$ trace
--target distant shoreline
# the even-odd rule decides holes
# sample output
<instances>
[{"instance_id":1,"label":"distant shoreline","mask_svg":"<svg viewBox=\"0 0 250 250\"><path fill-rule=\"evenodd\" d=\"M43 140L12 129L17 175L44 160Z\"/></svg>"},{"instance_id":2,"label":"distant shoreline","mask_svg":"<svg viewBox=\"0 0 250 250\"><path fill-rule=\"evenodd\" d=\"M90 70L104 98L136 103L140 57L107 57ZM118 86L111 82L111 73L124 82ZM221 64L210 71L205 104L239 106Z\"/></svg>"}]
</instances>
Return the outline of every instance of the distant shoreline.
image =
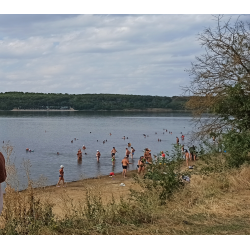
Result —
<instances>
[{"instance_id":1,"label":"distant shoreline","mask_svg":"<svg viewBox=\"0 0 250 250\"><path fill-rule=\"evenodd\" d=\"M168 113L175 112L181 112L190 113L193 111L189 110L177 110L158 108L150 108L146 109L133 109L115 110L79 110L69 109L65 110L57 109L20 109L4 110L0 110L1 111L8 111L27 112L60 112L71 111L69 112L75 111L79 111L98 112L164 112Z\"/></svg>"},{"instance_id":2,"label":"distant shoreline","mask_svg":"<svg viewBox=\"0 0 250 250\"><path fill-rule=\"evenodd\" d=\"M37 112L37 111L39 112L43 111L44 112L59 111L71 111L69 112L73 111L77 111L79 110L69 109L65 110L57 109L11 109L13 110L8 110L9 111L13 111L24 112L28 111ZM7 110L0 110L3 111L7 111Z\"/></svg>"}]
</instances>

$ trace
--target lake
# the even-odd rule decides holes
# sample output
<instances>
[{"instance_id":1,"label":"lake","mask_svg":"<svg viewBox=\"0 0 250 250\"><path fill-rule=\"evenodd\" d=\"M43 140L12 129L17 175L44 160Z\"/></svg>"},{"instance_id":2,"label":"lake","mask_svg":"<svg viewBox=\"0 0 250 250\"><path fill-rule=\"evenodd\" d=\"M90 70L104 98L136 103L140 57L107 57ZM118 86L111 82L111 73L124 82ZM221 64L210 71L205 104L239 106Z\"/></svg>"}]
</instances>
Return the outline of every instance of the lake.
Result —
<instances>
[{"instance_id":1,"label":"lake","mask_svg":"<svg viewBox=\"0 0 250 250\"><path fill-rule=\"evenodd\" d=\"M136 169L136 167L139 156L143 155L143 149L147 147L151 149L152 155L157 154L161 151L171 150L172 144L176 142L176 136L179 136L181 144L187 145L188 134L192 130L190 122L192 117L190 113L160 113L138 112L72 112L68 111L56 112L26 112L0 111L0 144L5 145L8 141L14 148L11 158L18 170L18 175L20 182L20 189L25 188L26 183L23 162L29 159L32 166L30 173L32 178L36 180L41 176L46 178L46 185L55 185L58 179L60 164L64 165L65 179L66 182L75 181L84 178L95 177L99 175L106 175L113 171L119 174L122 170L121 161L125 154L125 149L129 143L136 149L133 162L128 169ZM83 153L83 158L80 164L77 160L77 150L85 145L86 149ZM112 167L111 155L110 151L114 146L118 152L116 155L116 164ZM101 154L100 163L96 162L96 150L99 150ZM183 144L181 140L181 132L186 136ZM26 152L26 148L29 148L35 152ZM3 149L0 148L1 152L5 154ZM129 139L122 139L123 136ZM143 133L147 135L145 139ZM108 141L103 144L103 140ZM172 130L172 134L168 133ZM157 141L161 138L161 142Z\"/></svg>"}]
</instances>

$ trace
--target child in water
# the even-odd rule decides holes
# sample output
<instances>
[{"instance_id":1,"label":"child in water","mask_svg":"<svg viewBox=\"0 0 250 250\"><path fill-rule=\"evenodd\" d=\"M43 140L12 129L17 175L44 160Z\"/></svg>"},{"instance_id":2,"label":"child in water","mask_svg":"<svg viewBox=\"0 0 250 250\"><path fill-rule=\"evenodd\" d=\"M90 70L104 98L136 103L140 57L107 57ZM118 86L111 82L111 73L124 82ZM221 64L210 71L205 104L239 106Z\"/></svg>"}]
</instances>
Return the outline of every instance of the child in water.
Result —
<instances>
[{"instance_id":1,"label":"child in water","mask_svg":"<svg viewBox=\"0 0 250 250\"><path fill-rule=\"evenodd\" d=\"M111 160L112 162L113 167L115 164L115 155L113 155Z\"/></svg>"}]
</instances>

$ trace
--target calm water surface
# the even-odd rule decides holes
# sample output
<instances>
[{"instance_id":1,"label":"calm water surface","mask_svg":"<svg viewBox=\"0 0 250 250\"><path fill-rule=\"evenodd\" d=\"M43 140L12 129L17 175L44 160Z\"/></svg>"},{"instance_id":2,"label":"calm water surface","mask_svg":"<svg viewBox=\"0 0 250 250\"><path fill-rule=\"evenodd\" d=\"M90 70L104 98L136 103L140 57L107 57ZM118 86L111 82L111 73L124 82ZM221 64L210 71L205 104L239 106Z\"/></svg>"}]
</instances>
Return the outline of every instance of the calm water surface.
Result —
<instances>
[{"instance_id":1,"label":"calm water surface","mask_svg":"<svg viewBox=\"0 0 250 250\"><path fill-rule=\"evenodd\" d=\"M152 154L156 154L162 151L171 150L172 144L176 142L176 136L181 136L181 132L186 135L183 145L187 142L189 130L191 132L191 114L187 113L155 113L133 112L71 112L67 111L61 112L1 112L0 113L0 143L9 141L14 148L12 159L18 170L20 182L24 187L26 183L24 176L23 161L29 159L32 165L31 170L31 177L35 180L42 176L46 178L46 185L52 185L57 184L60 164L64 164L65 182L75 181L84 178L94 177L107 174L111 171L117 172L122 172L121 161L125 154L125 149L129 141L136 151L133 162L130 166L130 169L136 169L137 161L140 155L143 155L143 149L147 147L152 150ZM77 152L84 144L87 148L84 152L88 154L83 156L82 164L77 162ZM115 166L112 166L110 151L114 145L117 150ZM101 154L100 163L97 163L95 155L98 149ZM34 152L26 152L26 148L34 149ZM122 140L123 135L129 139ZM103 140L108 140L104 145ZM143 134L149 135L145 138ZM172 135L168 133L172 130ZM158 138L162 140L158 143ZM0 151L4 151L0 146ZM108 133L112 133L111 137ZM70 140L74 140L72 144Z\"/></svg>"}]
</instances>

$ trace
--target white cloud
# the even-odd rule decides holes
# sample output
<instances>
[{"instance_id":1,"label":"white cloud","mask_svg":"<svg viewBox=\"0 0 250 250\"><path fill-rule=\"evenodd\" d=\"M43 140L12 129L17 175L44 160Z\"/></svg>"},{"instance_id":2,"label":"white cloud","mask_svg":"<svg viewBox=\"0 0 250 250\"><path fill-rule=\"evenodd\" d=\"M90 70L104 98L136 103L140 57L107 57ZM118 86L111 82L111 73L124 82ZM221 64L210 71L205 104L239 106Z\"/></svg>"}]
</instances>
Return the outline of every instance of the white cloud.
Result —
<instances>
[{"instance_id":1,"label":"white cloud","mask_svg":"<svg viewBox=\"0 0 250 250\"><path fill-rule=\"evenodd\" d=\"M189 67L195 56L202 53L197 37L198 32L202 32L204 27L214 25L211 15L82 15L30 15L0 15L0 22L7 24L0 26L0 70L1 92L10 91L20 91L70 93L116 93L162 95L177 95L182 93L179 85L187 85L189 78L184 69Z\"/></svg>"}]
</instances>

